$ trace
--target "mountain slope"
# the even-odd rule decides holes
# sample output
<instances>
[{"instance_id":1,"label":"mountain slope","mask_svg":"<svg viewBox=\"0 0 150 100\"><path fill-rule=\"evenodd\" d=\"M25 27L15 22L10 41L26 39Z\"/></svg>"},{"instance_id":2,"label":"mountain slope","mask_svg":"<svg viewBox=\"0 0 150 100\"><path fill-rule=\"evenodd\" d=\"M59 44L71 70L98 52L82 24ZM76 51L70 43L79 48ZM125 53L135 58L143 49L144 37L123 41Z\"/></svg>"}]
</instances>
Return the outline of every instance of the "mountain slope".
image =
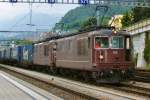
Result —
<instances>
[{"instance_id":1,"label":"mountain slope","mask_svg":"<svg viewBox=\"0 0 150 100\"><path fill-rule=\"evenodd\" d=\"M89 17L96 16L96 10L95 12L96 6L97 5L90 5L86 6L81 6L69 11L61 20L60 23L65 23L64 28L64 30L70 30L79 29L79 26L80 28L82 22L89 18ZM118 7L120 8L116 7L113 6L108 8L108 12L106 13L105 18L107 18L107 20L109 19L114 15L118 14L122 14L131 9L132 8L126 7ZM100 14L100 16L103 16L104 14L103 10ZM57 25L57 27L55 24L55 28L58 29L61 27Z\"/></svg>"},{"instance_id":2,"label":"mountain slope","mask_svg":"<svg viewBox=\"0 0 150 100\"><path fill-rule=\"evenodd\" d=\"M36 26L30 26L26 24L30 24L30 22L30 20L29 16L24 17L24 15L17 16L15 19L7 21L1 21L0 24L1 22L0 26L0 30L19 31L23 30L24 31L49 31L55 24L56 23L60 20L60 16L63 16L59 14L52 14L52 15L41 13L33 13L32 19L32 23L31 24L33 24ZM40 32L28 33L18 33L12 32L14 33L10 32L12 33L0 33L0 39L13 39L11 38L23 39L35 37L39 38L40 34Z\"/></svg>"}]
</instances>

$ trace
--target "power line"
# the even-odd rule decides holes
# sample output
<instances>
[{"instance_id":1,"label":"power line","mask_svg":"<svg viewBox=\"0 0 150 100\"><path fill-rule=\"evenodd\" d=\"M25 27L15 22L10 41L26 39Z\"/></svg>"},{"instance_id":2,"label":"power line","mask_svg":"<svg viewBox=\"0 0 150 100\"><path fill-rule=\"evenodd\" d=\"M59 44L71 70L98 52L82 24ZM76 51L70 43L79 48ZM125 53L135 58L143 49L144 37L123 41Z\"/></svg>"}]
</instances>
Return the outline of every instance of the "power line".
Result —
<instances>
[{"instance_id":1,"label":"power line","mask_svg":"<svg viewBox=\"0 0 150 100\"><path fill-rule=\"evenodd\" d=\"M25 15L20 19L13 25L11 27L9 30L12 30L15 26L16 28L16 24L17 25L21 22L28 16L30 12Z\"/></svg>"},{"instance_id":2,"label":"power line","mask_svg":"<svg viewBox=\"0 0 150 100\"><path fill-rule=\"evenodd\" d=\"M11 30L15 27L27 17L28 17L31 12L30 10L27 14L26 14L21 18L13 25L11 27L9 30ZM37 8L41 6L42 5L38 5L38 6L35 7ZM30 8L30 3L29 6ZM30 17L32 17L31 15ZM31 22L31 21L30 20L30 22Z\"/></svg>"}]
</instances>

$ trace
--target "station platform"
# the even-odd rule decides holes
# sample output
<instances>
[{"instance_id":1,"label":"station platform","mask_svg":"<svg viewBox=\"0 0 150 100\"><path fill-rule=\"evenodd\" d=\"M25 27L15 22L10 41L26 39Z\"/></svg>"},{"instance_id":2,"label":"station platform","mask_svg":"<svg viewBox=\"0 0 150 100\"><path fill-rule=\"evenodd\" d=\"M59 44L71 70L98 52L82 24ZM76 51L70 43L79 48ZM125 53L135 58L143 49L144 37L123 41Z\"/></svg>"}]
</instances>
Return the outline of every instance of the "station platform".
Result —
<instances>
[{"instance_id":1,"label":"station platform","mask_svg":"<svg viewBox=\"0 0 150 100\"><path fill-rule=\"evenodd\" d=\"M19 79L8 74L2 71L0 71L0 100L62 100L62 99L50 93L35 86L31 84Z\"/></svg>"}]
</instances>

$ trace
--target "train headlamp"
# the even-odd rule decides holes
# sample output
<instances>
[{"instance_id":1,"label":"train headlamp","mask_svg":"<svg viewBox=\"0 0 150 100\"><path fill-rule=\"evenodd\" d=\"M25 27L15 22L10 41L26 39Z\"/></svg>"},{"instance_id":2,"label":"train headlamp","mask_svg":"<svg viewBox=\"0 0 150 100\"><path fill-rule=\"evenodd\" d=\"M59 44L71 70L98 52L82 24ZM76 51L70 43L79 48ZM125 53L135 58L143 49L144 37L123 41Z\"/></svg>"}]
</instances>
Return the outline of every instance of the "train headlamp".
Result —
<instances>
[{"instance_id":1,"label":"train headlamp","mask_svg":"<svg viewBox=\"0 0 150 100\"><path fill-rule=\"evenodd\" d=\"M100 59L104 59L104 56L102 55L99 56Z\"/></svg>"},{"instance_id":2,"label":"train headlamp","mask_svg":"<svg viewBox=\"0 0 150 100\"><path fill-rule=\"evenodd\" d=\"M113 71L111 69L110 73L113 74Z\"/></svg>"}]
</instances>

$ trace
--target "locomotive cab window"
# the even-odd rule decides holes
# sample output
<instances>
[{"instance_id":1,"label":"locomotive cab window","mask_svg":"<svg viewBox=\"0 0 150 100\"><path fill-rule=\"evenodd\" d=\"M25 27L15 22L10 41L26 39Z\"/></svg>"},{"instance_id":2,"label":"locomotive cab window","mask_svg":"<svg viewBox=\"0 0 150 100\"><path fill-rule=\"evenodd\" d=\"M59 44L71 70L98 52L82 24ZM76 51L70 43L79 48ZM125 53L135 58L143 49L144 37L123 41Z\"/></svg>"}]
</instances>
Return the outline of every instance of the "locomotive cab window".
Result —
<instances>
[{"instance_id":1,"label":"locomotive cab window","mask_svg":"<svg viewBox=\"0 0 150 100\"><path fill-rule=\"evenodd\" d=\"M114 48L123 48L123 37L119 36L113 36L111 39L111 47Z\"/></svg>"},{"instance_id":2,"label":"locomotive cab window","mask_svg":"<svg viewBox=\"0 0 150 100\"><path fill-rule=\"evenodd\" d=\"M109 48L109 41L108 37L95 37L95 48Z\"/></svg>"}]
</instances>

